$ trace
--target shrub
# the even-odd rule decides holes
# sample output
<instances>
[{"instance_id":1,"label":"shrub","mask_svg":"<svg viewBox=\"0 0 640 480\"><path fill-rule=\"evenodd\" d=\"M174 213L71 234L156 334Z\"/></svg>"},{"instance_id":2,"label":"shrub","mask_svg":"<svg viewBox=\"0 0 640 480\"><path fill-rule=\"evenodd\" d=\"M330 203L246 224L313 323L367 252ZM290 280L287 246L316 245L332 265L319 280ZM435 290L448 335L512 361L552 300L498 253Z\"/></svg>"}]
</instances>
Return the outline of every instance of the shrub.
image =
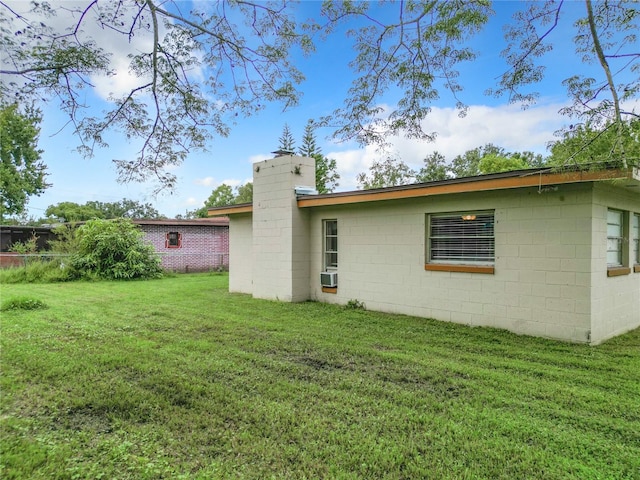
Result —
<instances>
[{"instance_id":1,"label":"shrub","mask_svg":"<svg viewBox=\"0 0 640 480\"><path fill-rule=\"evenodd\" d=\"M32 310L43 309L48 308L46 304L40 300L28 297L12 297L1 303L3 304L0 307L0 311L17 310Z\"/></svg>"},{"instance_id":2,"label":"shrub","mask_svg":"<svg viewBox=\"0 0 640 480\"><path fill-rule=\"evenodd\" d=\"M64 224L57 227L52 230L57 239L49 241L49 248L52 253L61 254L73 254L79 252L79 239L77 233L78 229L76 225L72 223L73 224Z\"/></svg>"},{"instance_id":3,"label":"shrub","mask_svg":"<svg viewBox=\"0 0 640 480\"><path fill-rule=\"evenodd\" d=\"M77 272L72 268L68 266L67 262L56 258L52 260L30 260L25 267L12 268L0 270L0 283L12 284L19 283L47 283L62 282L72 280L78 277Z\"/></svg>"},{"instance_id":4,"label":"shrub","mask_svg":"<svg viewBox=\"0 0 640 480\"><path fill-rule=\"evenodd\" d=\"M19 241L15 242L10 246L9 251L21 254L32 254L37 252L37 236L34 235L29 239L23 242Z\"/></svg>"},{"instance_id":5,"label":"shrub","mask_svg":"<svg viewBox=\"0 0 640 480\"><path fill-rule=\"evenodd\" d=\"M345 307L346 309L359 310L364 310L367 308L366 307L365 303L356 299L351 299L346 303Z\"/></svg>"},{"instance_id":6,"label":"shrub","mask_svg":"<svg viewBox=\"0 0 640 480\"><path fill-rule=\"evenodd\" d=\"M88 221L77 230L78 243L78 252L72 258L72 266L80 272L82 276L95 276L105 279L117 279L154 278L162 276L162 270L160 266L160 260L153 247L143 242L143 234L130 219L121 218L110 220L95 219Z\"/></svg>"}]
</instances>

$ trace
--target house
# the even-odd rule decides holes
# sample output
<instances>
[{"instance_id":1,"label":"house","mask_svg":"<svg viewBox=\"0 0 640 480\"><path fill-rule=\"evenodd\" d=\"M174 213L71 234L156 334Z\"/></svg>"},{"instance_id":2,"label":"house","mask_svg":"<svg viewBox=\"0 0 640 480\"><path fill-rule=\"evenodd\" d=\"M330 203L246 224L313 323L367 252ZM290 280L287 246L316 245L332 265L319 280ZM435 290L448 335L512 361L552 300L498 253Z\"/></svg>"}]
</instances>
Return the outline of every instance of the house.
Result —
<instances>
[{"instance_id":1,"label":"house","mask_svg":"<svg viewBox=\"0 0 640 480\"><path fill-rule=\"evenodd\" d=\"M355 299L365 304L367 309L420 316L470 325L496 327L518 333L595 344L640 326L640 254L638 226L640 215L640 171L619 169L558 171L540 168L396 187L319 195L309 194L315 179L314 162L309 158L287 155L253 164L253 203L209 209L209 216L229 216L230 291L249 293L255 297L293 302L311 300L343 304Z\"/></svg>"},{"instance_id":2,"label":"house","mask_svg":"<svg viewBox=\"0 0 640 480\"><path fill-rule=\"evenodd\" d=\"M138 225L144 234L144 240L148 243L152 244L161 257L162 267L166 270L181 272L197 272L222 269L227 270L229 263L229 219L222 218L195 219L191 220L171 219L154 220L134 219L133 222Z\"/></svg>"},{"instance_id":3,"label":"house","mask_svg":"<svg viewBox=\"0 0 640 480\"><path fill-rule=\"evenodd\" d=\"M228 269L229 255L229 219L224 218L215 218L186 220L178 219L165 219L157 220L135 219L131 220L144 232L144 241L152 245L160 256L162 267L166 270L181 272L193 272ZM10 246L17 241L26 241L36 235L38 250L46 250L49 241L57 239L51 227L33 227L1 226L2 252L8 252ZM0 268L25 265L24 255L13 253L0 253Z\"/></svg>"}]
</instances>

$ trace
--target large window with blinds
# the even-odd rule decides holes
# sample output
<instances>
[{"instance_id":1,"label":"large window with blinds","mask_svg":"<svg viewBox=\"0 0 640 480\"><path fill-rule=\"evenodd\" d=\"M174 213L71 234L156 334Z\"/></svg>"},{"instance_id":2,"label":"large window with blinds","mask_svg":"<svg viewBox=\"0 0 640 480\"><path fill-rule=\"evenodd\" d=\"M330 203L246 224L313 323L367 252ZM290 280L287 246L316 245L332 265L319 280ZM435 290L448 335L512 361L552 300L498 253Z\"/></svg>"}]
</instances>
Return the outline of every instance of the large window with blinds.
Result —
<instances>
[{"instance_id":1,"label":"large window with blinds","mask_svg":"<svg viewBox=\"0 0 640 480\"><path fill-rule=\"evenodd\" d=\"M428 219L428 263L439 264L494 265L495 258L494 211L479 211L477 212L461 212L438 214L429 214Z\"/></svg>"}]
</instances>

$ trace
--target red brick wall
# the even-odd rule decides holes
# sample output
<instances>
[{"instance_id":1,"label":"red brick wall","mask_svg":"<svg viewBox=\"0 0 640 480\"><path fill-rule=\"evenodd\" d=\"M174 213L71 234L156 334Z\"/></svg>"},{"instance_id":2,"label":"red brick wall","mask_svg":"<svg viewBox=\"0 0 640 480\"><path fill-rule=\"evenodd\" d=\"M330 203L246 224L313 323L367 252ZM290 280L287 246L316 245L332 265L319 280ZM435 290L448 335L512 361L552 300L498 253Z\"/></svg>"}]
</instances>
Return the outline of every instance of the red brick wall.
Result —
<instances>
[{"instance_id":1,"label":"red brick wall","mask_svg":"<svg viewBox=\"0 0 640 480\"><path fill-rule=\"evenodd\" d=\"M145 240L154 246L156 250L161 256L163 269L181 272L193 272L228 269L229 238L227 226L195 226L187 225L181 226L141 225L140 227L145 235ZM181 234L181 244L179 248L167 248L166 240L168 232L177 232Z\"/></svg>"},{"instance_id":2,"label":"red brick wall","mask_svg":"<svg viewBox=\"0 0 640 480\"><path fill-rule=\"evenodd\" d=\"M2 252L4 253L0 253L0 268L21 267L25 266L25 260L23 255L16 253L8 253Z\"/></svg>"}]
</instances>

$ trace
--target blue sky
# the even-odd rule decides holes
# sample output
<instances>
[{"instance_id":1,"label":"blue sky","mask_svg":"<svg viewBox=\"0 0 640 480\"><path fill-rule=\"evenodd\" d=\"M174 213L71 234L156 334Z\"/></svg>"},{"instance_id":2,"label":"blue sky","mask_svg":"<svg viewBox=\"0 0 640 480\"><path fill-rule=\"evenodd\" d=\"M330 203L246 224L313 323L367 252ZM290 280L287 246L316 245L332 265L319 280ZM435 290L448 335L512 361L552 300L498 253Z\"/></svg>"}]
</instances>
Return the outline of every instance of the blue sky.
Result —
<instances>
[{"instance_id":1,"label":"blue sky","mask_svg":"<svg viewBox=\"0 0 640 480\"><path fill-rule=\"evenodd\" d=\"M93 200L111 203L125 198L152 203L160 213L172 217L200 207L213 189L222 183L238 185L251 179L251 162L271 157L270 152L276 149L284 124L288 124L299 147L306 120L329 114L343 102L353 76L348 66L354 52L343 36L336 36L329 41L317 44L317 52L310 57L299 59L299 67L308 79L299 87L304 94L299 106L283 112L281 105L273 104L253 117L241 120L233 128L228 138L214 138L208 145L208 152L190 154L183 165L172 171L179 180L173 193L152 196L153 184L118 184L111 159L132 157L137 149L115 134L108 139L111 147L97 151L94 158L86 160L73 150L79 145L66 119L55 104L45 106L39 146L44 150L43 161L47 164L51 186L43 195L30 199L30 214L36 217L44 216L44 210L50 205L65 201L81 203ZM454 108L455 101L443 91L426 123L426 130L439 132L434 143L412 141L401 138L392 139L393 151L410 166L419 168L425 156L436 150L450 160L456 155L490 142L511 150L545 153L547 142L554 139L553 132L570 121L557 113L567 101L562 79L585 68L575 55L569 21L553 33L554 50L547 58L547 79L539 86L540 100L535 107L523 110L517 105L508 105L505 98L486 97L483 92L494 85L497 76L506 69L499 53L504 47L502 27L522 4L504 1L495 3L496 15L474 45L480 54L477 60L460 68L463 100L471 106L467 118L459 118ZM337 143L327 138L330 129L319 129L316 134L324 155L337 159L341 190L356 189L355 177L381 155L372 147L364 148L353 143ZM101 97L113 84L126 78L123 74L118 78L96 82L96 90L87 97L92 108L100 109ZM300 15L313 15L319 6L318 2L301 2ZM581 12L584 3L568 3L567 13Z\"/></svg>"}]
</instances>

